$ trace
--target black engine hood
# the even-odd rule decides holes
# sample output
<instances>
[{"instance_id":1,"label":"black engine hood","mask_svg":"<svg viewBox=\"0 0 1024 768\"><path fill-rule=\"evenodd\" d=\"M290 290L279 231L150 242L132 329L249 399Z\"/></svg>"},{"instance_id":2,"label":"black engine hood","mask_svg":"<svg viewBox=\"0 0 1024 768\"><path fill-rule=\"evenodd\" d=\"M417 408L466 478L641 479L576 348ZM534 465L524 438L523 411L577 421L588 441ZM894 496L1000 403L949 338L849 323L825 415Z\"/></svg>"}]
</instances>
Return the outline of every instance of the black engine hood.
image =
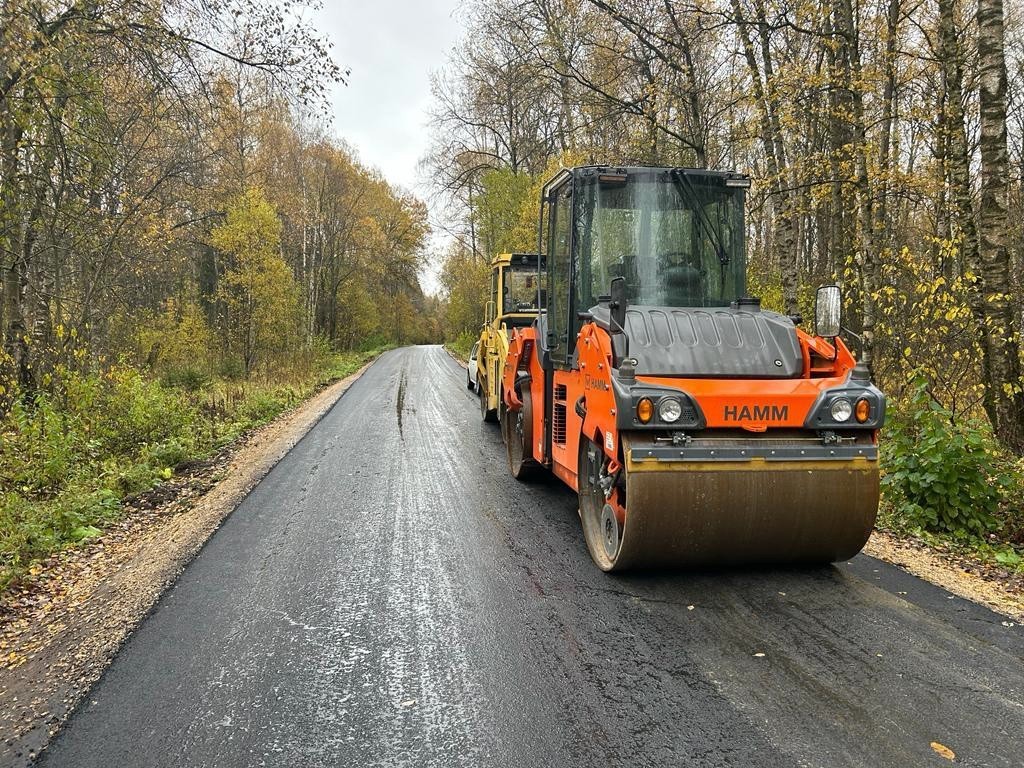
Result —
<instances>
[{"instance_id":1,"label":"black engine hood","mask_svg":"<svg viewBox=\"0 0 1024 768\"><path fill-rule=\"evenodd\" d=\"M625 326L629 339L629 356L637 360L636 374L708 378L798 378L803 372L802 356L794 324L789 317L771 311L739 309L727 307L693 308L658 307L631 305L627 309ZM603 304L590 309L594 322L609 330L609 309Z\"/></svg>"}]
</instances>

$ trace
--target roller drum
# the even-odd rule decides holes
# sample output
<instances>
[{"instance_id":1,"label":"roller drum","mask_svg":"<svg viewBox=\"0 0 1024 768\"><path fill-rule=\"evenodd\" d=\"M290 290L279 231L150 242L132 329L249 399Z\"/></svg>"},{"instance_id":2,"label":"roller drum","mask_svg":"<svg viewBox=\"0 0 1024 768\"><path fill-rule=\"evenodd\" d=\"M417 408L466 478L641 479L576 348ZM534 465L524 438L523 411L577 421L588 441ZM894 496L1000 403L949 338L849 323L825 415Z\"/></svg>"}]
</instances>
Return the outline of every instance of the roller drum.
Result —
<instances>
[{"instance_id":1,"label":"roller drum","mask_svg":"<svg viewBox=\"0 0 1024 768\"><path fill-rule=\"evenodd\" d=\"M879 476L877 460L861 458L838 461L770 461L762 459L713 462L673 461L633 461L629 437L624 436L626 512L616 556L596 561L607 570L658 567L700 567L745 564L773 564L826 563L850 558L862 549L873 529L879 503ZM592 536L588 535L588 544L594 551Z\"/></svg>"}]
</instances>

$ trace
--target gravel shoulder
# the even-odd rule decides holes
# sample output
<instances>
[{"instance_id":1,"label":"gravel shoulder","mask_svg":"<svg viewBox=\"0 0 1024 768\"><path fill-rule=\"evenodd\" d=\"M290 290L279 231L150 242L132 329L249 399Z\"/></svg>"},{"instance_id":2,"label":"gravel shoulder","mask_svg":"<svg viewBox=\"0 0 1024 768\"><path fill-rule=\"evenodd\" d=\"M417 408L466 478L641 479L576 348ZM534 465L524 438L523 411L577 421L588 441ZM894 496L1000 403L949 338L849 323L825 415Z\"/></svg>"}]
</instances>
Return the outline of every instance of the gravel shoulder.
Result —
<instances>
[{"instance_id":1,"label":"gravel shoulder","mask_svg":"<svg viewBox=\"0 0 1024 768\"><path fill-rule=\"evenodd\" d=\"M890 533L876 530L864 549L865 554L894 565L953 594L980 604L1019 623L1024 624L1024 590L1019 579L1012 578L1010 574L980 561L934 548L925 542L908 537L900 537Z\"/></svg>"},{"instance_id":2,"label":"gravel shoulder","mask_svg":"<svg viewBox=\"0 0 1024 768\"><path fill-rule=\"evenodd\" d=\"M113 658L127 636L138 626L164 591L247 494L332 407L371 364L334 383L263 428L148 497L158 503L148 509L134 509L124 520L84 547L59 553L34 570L24 588L9 590L0 601L0 765L27 765L42 749Z\"/></svg>"}]
</instances>

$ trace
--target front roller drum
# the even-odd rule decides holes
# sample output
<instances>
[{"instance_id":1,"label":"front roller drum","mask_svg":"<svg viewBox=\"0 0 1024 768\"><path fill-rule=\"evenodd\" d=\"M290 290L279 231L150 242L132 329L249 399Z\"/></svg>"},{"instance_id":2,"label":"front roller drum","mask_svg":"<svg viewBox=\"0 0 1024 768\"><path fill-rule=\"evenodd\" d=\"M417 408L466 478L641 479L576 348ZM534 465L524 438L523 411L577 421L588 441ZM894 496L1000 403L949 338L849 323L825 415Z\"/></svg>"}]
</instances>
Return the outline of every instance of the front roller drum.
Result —
<instances>
[{"instance_id":1,"label":"front roller drum","mask_svg":"<svg viewBox=\"0 0 1024 768\"><path fill-rule=\"evenodd\" d=\"M494 423L498 421L498 411L489 407L489 399L487 383L483 382L478 385L478 392L481 416L482 421L486 423Z\"/></svg>"},{"instance_id":2,"label":"front roller drum","mask_svg":"<svg viewBox=\"0 0 1024 768\"><path fill-rule=\"evenodd\" d=\"M587 440L581 441L579 476L580 513L587 544L595 563L605 571L658 567L710 567L755 564L821 564L847 559L859 553L872 532L879 503L879 477L877 461L864 459L836 461L777 461L752 460L739 462L631 461L629 437L623 437L624 477L606 477L607 461L601 448ZM625 518L620 524L608 492L612 486L617 497L625 499Z\"/></svg>"}]
</instances>

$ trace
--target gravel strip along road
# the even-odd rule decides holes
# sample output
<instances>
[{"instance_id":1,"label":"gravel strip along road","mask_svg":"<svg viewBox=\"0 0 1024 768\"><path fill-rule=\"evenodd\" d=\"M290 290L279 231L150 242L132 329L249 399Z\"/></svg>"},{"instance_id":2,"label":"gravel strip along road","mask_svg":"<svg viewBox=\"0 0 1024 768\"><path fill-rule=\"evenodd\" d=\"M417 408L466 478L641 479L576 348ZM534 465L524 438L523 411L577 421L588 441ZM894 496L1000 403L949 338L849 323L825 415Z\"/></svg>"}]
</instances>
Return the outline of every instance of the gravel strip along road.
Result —
<instances>
[{"instance_id":1,"label":"gravel strip along road","mask_svg":"<svg viewBox=\"0 0 1024 768\"><path fill-rule=\"evenodd\" d=\"M1005 618L868 557L820 569L648 574L609 578L590 564L571 492L549 477L523 485L509 478L498 428L481 422L475 398L465 389L465 372L439 347L413 347L386 353L247 497L160 600L41 758L45 766L841 766L948 765L1018 766L1024 761L1024 632Z\"/></svg>"}]
</instances>

